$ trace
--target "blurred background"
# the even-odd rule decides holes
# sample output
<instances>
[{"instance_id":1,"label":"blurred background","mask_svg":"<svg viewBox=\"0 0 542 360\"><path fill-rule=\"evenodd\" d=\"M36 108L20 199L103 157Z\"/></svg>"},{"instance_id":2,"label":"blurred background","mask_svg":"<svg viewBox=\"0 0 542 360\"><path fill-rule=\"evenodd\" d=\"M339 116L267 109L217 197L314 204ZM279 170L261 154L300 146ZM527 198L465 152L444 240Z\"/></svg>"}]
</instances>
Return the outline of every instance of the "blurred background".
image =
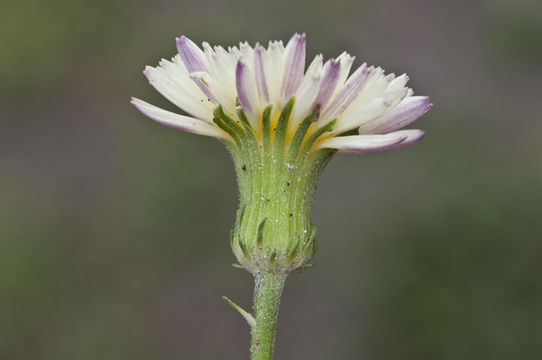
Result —
<instances>
[{"instance_id":1,"label":"blurred background","mask_svg":"<svg viewBox=\"0 0 542 360\"><path fill-rule=\"evenodd\" d=\"M428 0L334 1L163 0L2 1L0 20L0 360L116 359L248 359L249 330L244 320L220 299L225 294L246 308L251 307L252 279L247 272L233 268L228 236L238 201L234 174L229 155L218 141L167 129L142 116L128 102L132 95L169 109L175 109L150 86L141 70L175 54L175 37L185 34L197 42L226 45L288 38L295 32L306 32L309 58L322 51L326 59L346 50L357 57L357 66L365 61L397 74L408 73L416 94L430 95L435 107L414 125L428 133L423 141L402 151L370 155L336 155L322 176L313 206L313 221L319 229L319 247L312 270L290 276L282 303L276 351L279 359L429 359L458 360L540 359L542 348L542 100L542 3L538 1L432 1Z\"/></svg>"}]
</instances>

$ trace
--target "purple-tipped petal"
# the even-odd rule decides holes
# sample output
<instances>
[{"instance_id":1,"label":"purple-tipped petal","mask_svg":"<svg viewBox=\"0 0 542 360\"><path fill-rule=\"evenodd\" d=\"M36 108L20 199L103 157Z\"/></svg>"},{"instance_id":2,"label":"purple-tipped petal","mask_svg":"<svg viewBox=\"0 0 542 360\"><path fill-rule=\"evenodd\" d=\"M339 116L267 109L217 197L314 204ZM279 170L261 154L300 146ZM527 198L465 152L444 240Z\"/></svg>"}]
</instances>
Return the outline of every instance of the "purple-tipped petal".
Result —
<instances>
[{"instance_id":1,"label":"purple-tipped petal","mask_svg":"<svg viewBox=\"0 0 542 360\"><path fill-rule=\"evenodd\" d=\"M305 118L314 108L316 99L318 95L322 79L323 73L322 54L316 56L309 66L299 87L295 95L296 102L293 110L293 114L290 121L290 126L295 126Z\"/></svg>"},{"instance_id":2,"label":"purple-tipped petal","mask_svg":"<svg viewBox=\"0 0 542 360\"><path fill-rule=\"evenodd\" d=\"M380 152L398 149L412 144L422 138L424 134L422 130L404 130L382 135L360 135L333 137L323 141L319 146L321 148L329 148L336 149L340 152L345 153L369 153Z\"/></svg>"},{"instance_id":3,"label":"purple-tipped petal","mask_svg":"<svg viewBox=\"0 0 542 360\"><path fill-rule=\"evenodd\" d=\"M193 42L185 36L180 36L182 37L176 39L177 48L183 62L188 71L191 72L207 71L207 66L204 52Z\"/></svg>"},{"instance_id":4,"label":"purple-tipped petal","mask_svg":"<svg viewBox=\"0 0 542 360\"><path fill-rule=\"evenodd\" d=\"M240 103L242 107L245 112L252 112L252 105L249 100L249 91L247 81L247 75L248 70L247 67L242 60L239 60L236 67L236 85L238 97Z\"/></svg>"},{"instance_id":5,"label":"purple-tipped petal","mask_svg":"<svg viewBox=\"0 0 542 360\"><path fill-rule=\"evenodd\" d=\"M394 150L400 149L411 145L422 139L425 134L425 132L421 130L415 129L408 129L410 130L405 130L397 131L390 134L403 134L407 135L407 138L393 149Z\"/></svg>"},{"instance_id":6,"label":"purple-tipped petal","mask_svg":"<svg viewBox=\"0 0 542 360\"><path fill-rule=\"evenodd\" d=\"M337 61L340 61L341 65L341 71L338 82L338 86L342 86L345 82L350 72L351 67L355 59L355 57L351 55L344 51L341 55L336 58Z\"/></svg>"},{"instance_id":7,"label":"purple-tipped petal","mask_svg":"<svg viewBox=\"0 0 542 360\"><path fill-rule=\"evenodd\" d=\"M256 114L258 106L258 102L255 89L255 82L249 68L241 58L236 65L236 86L238 99L245 114L251 123L256 124Z\"/></svg>"},{"instance_id":8,"label":"purple-tipped petal","mask_svg":"<svg viewBox=\"0 0 542 360\"><path fill-rule=\"evenodd\" d=\"M148 79L150 84L165 97L178 107L197 118L205 120L212 123L212 110L208 105L207 101L201 101L204 95L188 76L184 73L178 71L177 65L162 59L158 68L147 66L143 72Z\"/></svg>"},{"instance_id":9,"label":"purple-tipped petal","mask_svg":"<svg viewBox=\"0 0 542 360\"><path fill-rule=\"evenodd\" d=\"M153 120L167 126L184 131L201 135L225 139L230 139L228 135L214 125L198 119L173 113L162 109L136 98L132 98L131 103L142 113Z\"/></svg>"},{"instance_id":10,"label":"purple-tipped petal","mask_svg":"<svg viewBox=\"0 0 542 360\"><path fill-rule=\"evenodd\" d=\"M363 65L355 71L348 79L344 85L337 93L329 104L325 109L322 116L326 118L335 118L344 112L357 97L363 88L370 73L366 65Z\"/></svg>"},{"instance_id":11,"label":"purple-tipped petal","mask_svg":"<svg viewBox=\"0 0 542 360\"><path fill-rule=\"evenodd\" d=\"M421 116L431 108L432 104L428 96L414 96L405 98L401 103L391 110L383 115L363 125L359 129L360 133L371 134L382 134L397 130L410 124Z\"/></svg>"},{"instance_id":12,"label":"purple-tipped petal","mask_svg":"<svg viewBox=\"0 0 542 360\"><path fill-rule=\"evenodd\" d=\"M338 82L341 69L341 62L336 60L332 59L327 61L323 69L323 74L318 94L313 105L322 107L326 105L334 91L336 87Z\"/></svg>"},{"instance_id":13,"label":"purple-tipped petal","mask_svg":"<svg viewBox=\"0 0 542 360\"><path fill-rule=\"evenodd\" d=\"M289 100L294 95L302 80L305 66L305 35L295 34L288 43L285 50L285 59L281 90L281 99L283 103Z\"/></svg>"},{"instance_id":14,"label":"purple-tipped petal","mask_svg":"<svg viewBox=\"0 0 542 360\"><path fill-rule=\"evenodd\" d=\"M329 148L336 149L343 153L363 153L380 152L390 150L398 146L399 144L407 139L406 135L399 136L386 134L388 135L357 135L333 137L323 141L320 145L321 148Z\"/></svg>"},{"instance_id":15,"label":"purple-tipped petal","mask_svg":"<svg viewBox=\"0 0 542 360\"><path fill-rule=\"evenodd\" d=\"M256 81L257 88L261 99L266 103L270 103L270 99L269 92L266 79L265 74L263 59L263 53L264 49L261 45L257 45L254 52L254 66Z\"/></svg>"},{"instance_id":16,"label":"purple-tipped petal","mask_svg":"<svg viewBox=\"0 0 542 360\"><path fill-rule=\"evenodd\" d=\"M204 76L205 75L210 76L205 72L192 72L194 73L190 73L190 77L194 82L202 91L208 99L210 101L214 102L215 104L219 104L219 102L213 94L209 87L208 83L204 82L203 78Z\"/></svg>"},{"instance_id":17,"label":"purple-tipped petal","mask_svg":"<svg viewBox=\"0 0 542 360\"><path fill-rule=\"evenodd\" d=\"M208 72L205 54L197 45L185 36L181 36L181 38L177 38L176 40L178 51L182 61L189 73ZM209 99L216 103L218 103L216 99L202 81L197 79L193 80Z\"/></svg>"}]
</instances>

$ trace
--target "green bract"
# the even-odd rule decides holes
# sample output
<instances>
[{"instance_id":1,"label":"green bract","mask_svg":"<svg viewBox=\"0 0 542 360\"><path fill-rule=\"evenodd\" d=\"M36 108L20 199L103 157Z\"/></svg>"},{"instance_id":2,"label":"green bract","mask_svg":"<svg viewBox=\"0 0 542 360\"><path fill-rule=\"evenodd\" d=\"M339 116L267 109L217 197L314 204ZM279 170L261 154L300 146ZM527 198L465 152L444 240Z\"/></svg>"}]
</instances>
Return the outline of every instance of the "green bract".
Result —
<instances>
[{"instance_id":1,"label":"green bract","mask_svg":"<svg viewBox=\"0 0 542 360\"><path fill-rule=\"evenodd\" d=\"M234 141L226 143L235 163L240 192L240 207L238 211L235 226L231 233L231 246L240 264L253 274L260 272L277 272L286 273L303 267L312 257L316 249L316 228L310 222L310 208L312 195L319 175L334 151L329 149L315 149L314 145L326 131L330 129L334 121L315 132L309 133L309 128L318 118L319 112L317 108L289 133L288 124L295 102L293 97L276 116L276 121L272 120L272 106L267 106L262 115L262 129L256 132L244 121L236 121L228 117L220 107L215 112L215 123L230 134ZM244 114L239 110L239 119L245 119Z\"/></svg>"}]
</instances>

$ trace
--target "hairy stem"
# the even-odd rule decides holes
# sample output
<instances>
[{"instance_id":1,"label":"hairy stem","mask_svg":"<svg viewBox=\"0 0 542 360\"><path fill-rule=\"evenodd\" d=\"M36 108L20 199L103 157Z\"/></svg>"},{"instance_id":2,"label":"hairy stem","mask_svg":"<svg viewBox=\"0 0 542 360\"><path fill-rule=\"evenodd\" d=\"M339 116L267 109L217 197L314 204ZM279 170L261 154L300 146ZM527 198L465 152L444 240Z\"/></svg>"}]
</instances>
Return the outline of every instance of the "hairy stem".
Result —
<instances>
[{"instance_id":1,"label":"hairy stem","mask_svg":"<svg viewBox=\"0 0 542 360\"><path fill-rule=\"evenodd\" d=\"M277 322L280 300L287 274L283 273L256 273L255 278L254 305L254 317L257 323L252 328L251 355L251 360L272 360L274 347L275 333Z\"/></svg>"}]
</instances>

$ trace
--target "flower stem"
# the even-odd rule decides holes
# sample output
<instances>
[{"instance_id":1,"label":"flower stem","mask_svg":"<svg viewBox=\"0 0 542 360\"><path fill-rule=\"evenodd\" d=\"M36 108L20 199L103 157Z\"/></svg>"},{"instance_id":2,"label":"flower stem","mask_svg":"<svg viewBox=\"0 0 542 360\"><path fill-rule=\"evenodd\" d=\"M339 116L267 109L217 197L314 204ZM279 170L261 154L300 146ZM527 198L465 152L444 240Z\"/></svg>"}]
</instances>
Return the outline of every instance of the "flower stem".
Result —
<instances>
[{"instance_id":1,"label":"flower stem","mask_svg":"<svg viewBox=\"0 0 542 360\"><path fill-rule=\"evenodd\" d=\"M257 323L252 328L251 355L251 360L272 360L274 347L275 333L277 322L280 300L287 274L285 273L273 273L259 273L255 274L254 311L254 317Z\"/></svg>"}]
</instances>

